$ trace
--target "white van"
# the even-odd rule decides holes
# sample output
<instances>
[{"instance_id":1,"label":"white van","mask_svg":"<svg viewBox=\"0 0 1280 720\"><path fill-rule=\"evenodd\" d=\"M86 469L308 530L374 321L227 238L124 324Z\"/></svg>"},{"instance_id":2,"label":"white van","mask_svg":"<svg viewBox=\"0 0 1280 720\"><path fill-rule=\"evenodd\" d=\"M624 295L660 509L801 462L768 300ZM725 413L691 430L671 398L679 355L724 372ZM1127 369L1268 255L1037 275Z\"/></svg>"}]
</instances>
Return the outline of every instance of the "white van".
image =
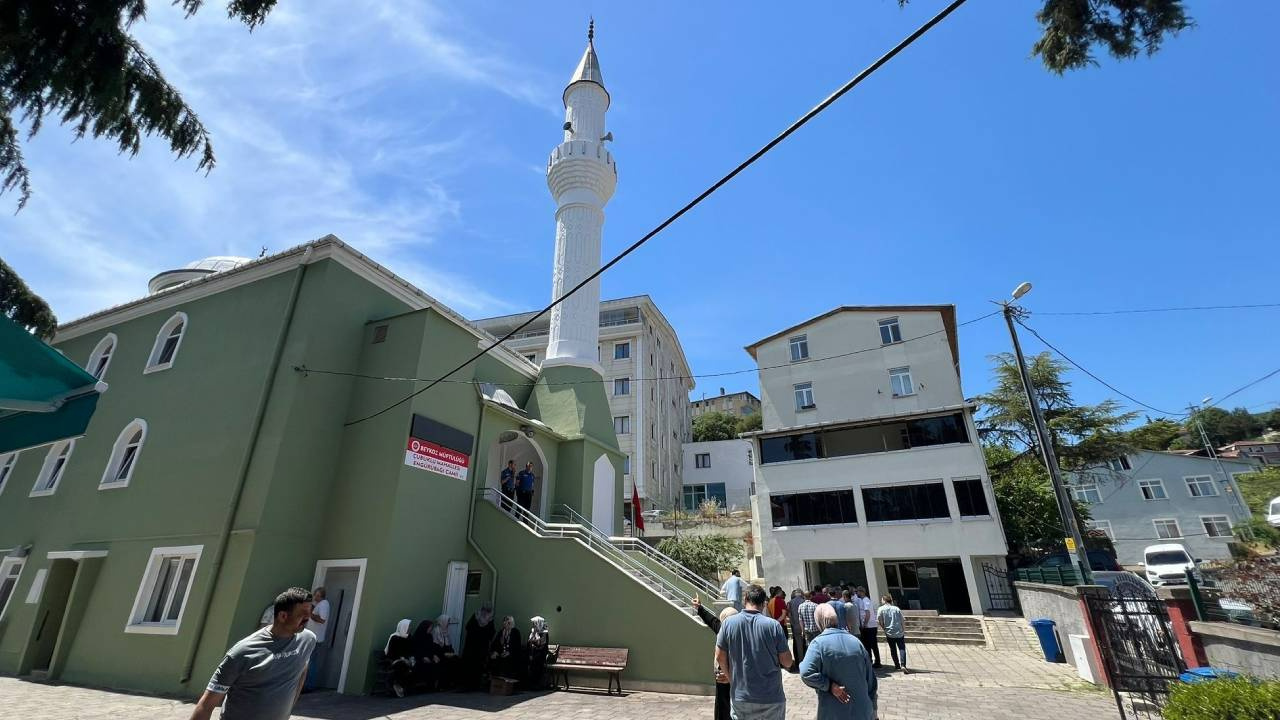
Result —
<instances>
[{"instance_id":1,"label":"white van","mask_svg":"<svg viewBox=\"0 0 1280 720\"><path fill-rule=\"evenodd\" d=\"M1164 585L1187 584L1187 572L1195 570L1195 562L1184 546L1176 543L1149 546L1145 548L1143 565L1148 582L1157 587Z\"/></svg>"},{"instance_id":2,"label":"white van","mask_svg":"<svg viewBox=\"0 0 1280 720\"><path fill-rule=\"evenodd\" d=\"M1280 527L1280 495L1270 501L1268 508L1266 519L1269 524L1276 527Z\"/></svg>"}]
</instances>

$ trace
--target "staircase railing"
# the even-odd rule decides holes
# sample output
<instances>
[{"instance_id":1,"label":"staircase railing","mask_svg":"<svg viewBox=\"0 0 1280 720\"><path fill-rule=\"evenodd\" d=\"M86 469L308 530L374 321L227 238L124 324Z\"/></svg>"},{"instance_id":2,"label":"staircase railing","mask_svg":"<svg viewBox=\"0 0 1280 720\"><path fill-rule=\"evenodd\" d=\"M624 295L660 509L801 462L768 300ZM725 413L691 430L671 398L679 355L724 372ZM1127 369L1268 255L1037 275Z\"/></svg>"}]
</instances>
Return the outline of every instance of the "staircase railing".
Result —
<instances>
[{"instance_id":1,"label":"staircase railing","mask_svg":"<svg viewBox=\"0 0 1280 720\"><path fill-rule=\"evenodd\" d=\"M557 537L574 539L602 557L623 569L675 607L687 613L692 611L686 591L675 586L663 577L611 543L598 529L589 529L577 523L548 523L535 514L502 495L495 488L483 488L477 492L477 501L484 500L493 504L525 527L541 537Z\"/></svg>"},{"instance_id":2,"label":"staircase railing","mask_svg":"<svg viewBox=\"0 0 1280 720\"><path fill-rule=\"evenodd\" d=\"M609 536L595 526L584 516L569 505L557 505L557 513L562 514L571 521L581 525L624 552L634 551L643 554L696 589L698 593L703 595L710 601L721 597L720 588L682 564L648 544L636 538Z\"/></svg>"}]
</instances>

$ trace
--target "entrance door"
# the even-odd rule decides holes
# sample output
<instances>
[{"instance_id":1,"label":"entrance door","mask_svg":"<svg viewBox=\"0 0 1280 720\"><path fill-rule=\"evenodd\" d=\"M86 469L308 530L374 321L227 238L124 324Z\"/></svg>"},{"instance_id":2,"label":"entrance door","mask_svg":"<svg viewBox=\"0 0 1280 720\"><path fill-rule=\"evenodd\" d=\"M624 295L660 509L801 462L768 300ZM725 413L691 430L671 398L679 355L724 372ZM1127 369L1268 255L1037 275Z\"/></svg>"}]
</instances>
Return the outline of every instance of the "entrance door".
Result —
<instances>
[{"instance_id":1,"label":"entrance door","mask_svg":"<svg viewBox=\"0 0 1280 720\"><path fill-rule=\"evenodd\" d=\"M465 603L466 584L469 566L467 562L455 561L449 563L446 580L445 595L443 605L443 613L452 619L450 630L451 639L454 649L461 648L460 642Z\"/></svg>"},{"instance_id":2,"label":"entrance door","mask_svg":"<svg viewBox=\"0 0 1280 720\"><path fill-rule=\"evenodd\" d=\"M938 561L936 565L939 575L945 612L949 614L972 614L972 608L962 566L959 561Z\"/></svg>"},{"instance_id":3,"label":"entrance door","mask_svg":"<svg viewBox=\"0 0 1280 720\"><path fill-rule=\"evenodd\" d=\"M591 523L607 536L614 536L615 474L614 468L608 456L601 456L594 464L593 472L594 478Z\"/></svg>"},{"instance_id":4,"label":"entrance door","mask_svg":"<svg viewBox=\"0 0 1280 720\"><path fill-rule=\"evenodd\" d=\"M896 601L905 609L921 610L920 591L916 563L912 562L892 562L886 561L884 564L887 588Z\"/></svg>"},{"instance_id":5,"label":"entrance door","mask_svg":"<svg viewBox=\"0 0 1280 720\"><path fill-rule=\"evenodd\" d=\"M35 649L33 659L32 670L36 672L47 672L51 665L78 567L78 562L74 560L59 559L52 561L39 607L35 636L33 642Z\"/></svg>"},{"instance_id":6,"label":"entrance door","mask_svg":"<svg viewBox=\"0 0 1280 720\"><path fill-rule=\"evenodd\" d=\"M350 638L352 614L360 572L359 568L349 567L334 567L326 569L321 583L326 589L326 598L330 604L330 615L325 632L324 646L326 650L317 686L324 689L337 689L341 680L343 661Z\"/></svg>"}]
</instances>

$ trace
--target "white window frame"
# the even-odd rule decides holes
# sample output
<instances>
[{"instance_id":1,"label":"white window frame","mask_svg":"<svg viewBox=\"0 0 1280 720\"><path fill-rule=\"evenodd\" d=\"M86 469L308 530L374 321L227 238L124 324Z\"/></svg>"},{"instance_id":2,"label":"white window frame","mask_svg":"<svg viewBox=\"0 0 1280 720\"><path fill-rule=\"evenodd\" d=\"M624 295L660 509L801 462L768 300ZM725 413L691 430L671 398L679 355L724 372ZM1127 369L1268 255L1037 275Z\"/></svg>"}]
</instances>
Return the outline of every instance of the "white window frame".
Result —
<instances>
[{"instance_id":1,"label":"white window frame","mask_svg":"<svg viewBox=\"0 0 1280 720\"><path fill-rule=\"evenodd\" d=\"M1110 469L1115 472L1123 472L1131 470L1131 465L1125 455L1120 457L1111 459L1107 461L1107 464Z\"/></svg>"},{"instance_id":2,"label":"white window frame","mask_svg":"<svg viewBox=\"0 0 1280 720\"><path fill-rule=\"evenodd\" d=\"M12 568L17 567L17 572L13 575L14 583L9 595L0 606L0 620L3 620L8 606L13 600L14 596L17 595L17 587L21 580L22 571L25 568L26 558L6 558L0 559L0 581L7 577L13 572Z\"/></svg>"},{"instance_id":3,"label":"white window frame","mask_svg":"<svg viewBox=\"0 0 1280 720\"><path fill-rule=\"evenodd\" d=\"M100 340L91 353L84 369L100 381L105 381L105 377L118 344L117 336L113 333L109 333ZM101 363L102 367L100 372L95 372L95 368Z\"/></svg>"},{"instance_id":4,"label":"white window frame","mask_svg":"<svg viewBox=\"0 0 1280 720\"><path fill-rule=\"evenodd\" d=\"M882 346L887 345L895 344L903 342L900 324L898 316L884 319L878 320L878 326L881 338ZM885 331L889 330L889 341L885 342Z\"/></svg>"},{"instance_id":5,"label":"white window frame","mask_svg":"<svg viewBox=\"0 0 1280 720\"><path fill-rule=\"evenodd\" d=\"M630 475L631 471L631 454L627 453L624 457L624 475Z\"/></svg>"},{"instance_id":6,"label":"white window frame","mask_svg":"<svg viewBox=\"0 0 1280 720\"><path fill-rule=\"evenodd\" d=\"M1162 479L1145 479L1137 481L1136 485L1143 500L1148 502L1155 501L1165 501L1169 500L1169 495ZM1159 487L1163 497L1147 497L1145 490L1148 487Z\"/></svg>"},{"instance_id":7,"label":"white window frame","mask_svg":"<svg viewBox=\"0 0 1280 720\"><path fill-rule=\"evenodd\" d=\"M164 547L154 548L151 552L132 608L124 630L127 633L166 635L178 635L185 611L191 600L191 590L199 570L199 562L203 549L203 545ZM182 603L176 620L156 623L144 622L142 619L160 576L161 567L165 561L172 558L191 559L195 560L183 597ZM173 599L171 594L167 604Z\"/></svg>"},{"instance_id":8,"label":"white window frame","mask_svg":"<svg viewBox=\"0 0 1280 720\"><path fill-rule=\"evenodd\" d=\"M889 369L889 373L891 385L891 391L894 397L908 397L916 394L912 374L909 366ZM909 392L900 392L900 389L905 389Z\"/></svg>"},{"instance_id":9,"label":"white window frame","mask_svg":"<svg viewBox=\"0 0 1280 720\"><path fill-rule=\"evenodd\" d=\"M1102 530L1106 537L1110 539L1114 542L1115 537L1111 522L1108 520L1087 520L1085 523L1087 530Z\"/></svg>"},{"instance_id":10,"label":"white window frame","mask_svg":"<svg viewBox=\"0 0 1280 720\"><path fill-rule=\"evenodd\" d=\"M1200 515L1199 519L1207 537L1212 539L1221 538L1232 539L1234 536L1232 531L1233 527L1229 516L1220 514L1218 515ZM1206 521L1220 521L1226 525L1228 531L1224 534L1215 534L1210 531L1210 523ZM1218 522L1214 522L1215 527Z\"/></svg>"},{"instance_id":11,"label":"white window frame","mask_svg":"<svg viewBox=\"0 0 1280 720\"><path fill-rule=\"evenodd\" d=\"M630 377L623 377L621 378L615 378L613 382L613 397L629 396L631 394L630 389Z\"/></svg>"},{"instance_id":12,"label":"white window frame","mask_svg":"<svg viewBox=\"0 0 1280 720\"><path fill-rule=\"evenodd\" d=\"M1082 503L1089 504L1100 504L1102 501L1100 489L1097 483L1081 483L1073 487L1073 494L1076 500ZM1087 497L1089 492L1093 493L1097 496L1097 500L1092 500Z\"/></svg>"},{"instance_id":13,"label":"white window frame","mask_svg":"<svg viewBox=\"0 0 1280 720\"><path fill-rule=\"evenodd\" d=\"M1220 496L1212 475L1196 475L1194 476L1184 476L1183 479L1185 483L1189 497L1194 499ZM1193 486L1201 487L1206 480L1211 492L1203 494L1197 494L1192 490Z\"/></svg>"},{"instance_id":14,"label":"white window frame","mask_svg":"<svg viewBox=\"0 0 1280 720\"><path fill-rule=\"evenodd\" d=\"M789 338L789 352L790 362L801 362L809 359L810 357L807 338L807 334L802 334Z\"/></svg>"},{"instance_id":15,"label":"white window frame","mask_svg":"<svg viewBox=\"0 0 1280 720\"><path fill-rule=\"evenodd\" d=\"M629 360L631 355L630 350L631 341L625 341L623 342L615 342L613 346L613 360ZM625 348L622 355L619 355L619 350Z\"/></svg>"},{"instance_id":16,"label":"white window frame","mask_svg":"<svg viewBox=\"0 0 1280 720\"><path fill-rule=\"evenodd\" d=\"M793 384L793 391L795 402L796 412L811 410L816 408L816 400L814 395L812 382ZM803 397L807 397L807 404L802 401Z\"/></svg>"},{"instance_id":17,"label":"white window frame","mask_svg":"<svg viewBox=\"0 0 1280 720\"><path fill-rule=\"evenodd\" d=\"M711 453L695 453L695 469L711 468Z\"/></svg>"},{"instance_id":18,"label":"white window frame","mask_svg":"<svg viewBox=\"0 0 1280 720\"><path fill-rule=\"evenodd\" d=\"M1153 518L1152 522L1156 535L1157 539L1182 539L1183 537L1180 526L1176 518ZM1166 536L1161 534L1161 523L1172 523L1174 529L1177 534L1170 536Z\"/></svg>"},{"instance_id":19,"label":"white window frame","mask_svg":"<svg viewBox=\"0 0 1280 720\"><path fill-rule=\"evenodd\" d=\"M181 345L189 328L188 316L183 312L177 312L164 323L157 334L144 371L145 374L167 370L172 366L179 354ZM161 363L159 359L168 338L180 324L182 329L177 337L177 341L172 355L168 361Z\"/></svg>"},{"instance_id":20,"label":"white window frame","mask_svg":"<svg viewBox=\"0 0 1280 720\"><path fill-rule=\"evenodd\" d=\"M114 489L127 487L136 468L147 437L148 427L146 421L136 417L121 432L113 445L112 451L99 485L100 490ZM130 442L133 435L140 432L140 436L135 448L130 464L124 477L118 478L120 468L128 448L134 444Z\"/></svg>"},{"instance_id":21,"label":"white window frame","mask_svg":"<svg viewBox=\"0 0 1280 720\"><path fill-rule=\"evenodd\" d=\"M53 495L56 491L66 473L66 469L75 448L75 439L57 441L51 445L40 471L28 497L39 497ZM56 462L59 457L63 457L64 448L66 453L61 466L55 471Z\"/></svg>"},{"instance_id":22,"label":"white window frame","mask_svg":"<svg viewBox=\"0 0 1280 720\"><path fill-rule=\"evenodd\" d=\"M614 416L614 430L616 435L627 435L631 434L631 419L629 415L625 415L621 416ZM621 423L623 429L619 431L619 426Z\"/></svg>"},{"instance_id":23,"label":"white window frame","mask_svg":"<svg viewBox=\"0 0 1280 720\"><path fill-rule=\"evenodd\" d=\"M2 494L8 483L9 478L12 476L20 451L16 451L4 454L0 454L0 494Z\"/></svg>"}]
</instances>

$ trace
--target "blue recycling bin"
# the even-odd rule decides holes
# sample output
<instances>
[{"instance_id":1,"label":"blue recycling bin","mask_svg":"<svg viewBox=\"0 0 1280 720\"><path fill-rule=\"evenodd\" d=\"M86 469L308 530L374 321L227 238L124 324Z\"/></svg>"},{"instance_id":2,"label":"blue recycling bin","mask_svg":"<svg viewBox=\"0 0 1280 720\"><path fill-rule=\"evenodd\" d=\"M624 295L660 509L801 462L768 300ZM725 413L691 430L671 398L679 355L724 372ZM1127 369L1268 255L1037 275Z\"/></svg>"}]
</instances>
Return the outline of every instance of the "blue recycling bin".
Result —
<instances>
[{"instance_id":1,"label":"blue recycling bin","mask_svg":"<svg viewBox=\"0 0 1280 720\"><path fill-rule=\"evenodd\" d=\"M1055 663L1064 661L1063 654L1056 635L1055 628L1056 624L1053 620L1046 618L1040 618L1029 621L1037 636L1046 661Z\"/></svg>"},{"instance_id":2,"label":"blue recycling bin","mask_svg":"<svg viewBox=\"0 0 1280 720\"><path fill-rule=\"evenodd\" d=\"M1227 669L1210 667L1199 667L1189 669L1178 677L1184 683L1192 684L1205 682L1217 679L1231 679L1239 676L1238 672L1232 671Z\"/></svg>"}]
</instances>

